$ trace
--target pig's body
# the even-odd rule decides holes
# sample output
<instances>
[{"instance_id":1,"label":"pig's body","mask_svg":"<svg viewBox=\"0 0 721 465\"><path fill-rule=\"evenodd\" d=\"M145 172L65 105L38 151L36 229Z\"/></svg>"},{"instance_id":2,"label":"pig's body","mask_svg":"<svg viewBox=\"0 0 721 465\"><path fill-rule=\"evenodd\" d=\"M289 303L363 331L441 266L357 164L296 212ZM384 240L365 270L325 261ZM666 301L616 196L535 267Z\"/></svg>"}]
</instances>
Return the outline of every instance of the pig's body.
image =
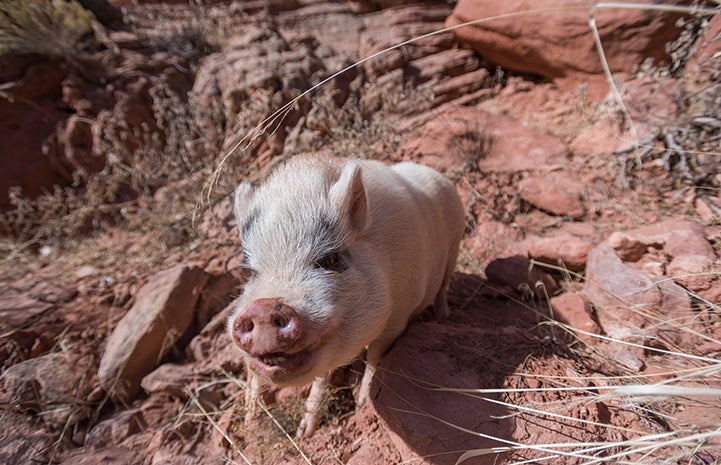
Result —
<instances>
[{"instance_id":1,"label":"pig's body","mask_svg":"<svg viewBox=\"0 0 721 465\"><path fill-rule=\"evenodd\" d=\"M412 163L403 163L389 167L378 162L296 157L277 171L255 192L245 183L236 191L236 209L247 267L254 271L229 322L229 329L235 341L245 353L248 365L254 372L276 384L301 384L316 379L308 401L308 413L299 430L300 435L311 435L318 423L317 408L322 399L326 376L334 369L349 363L366 348L367 369L360 387L359 403L366 401L375 367L392 343L404 330L413 315L434 304L437 317L447 317L446 291L448 280L455 266L459 245L464 229L464 211L453 184L435 170ZM259 380L249 371L251 394Z\"/></svg>"}]
</instances>

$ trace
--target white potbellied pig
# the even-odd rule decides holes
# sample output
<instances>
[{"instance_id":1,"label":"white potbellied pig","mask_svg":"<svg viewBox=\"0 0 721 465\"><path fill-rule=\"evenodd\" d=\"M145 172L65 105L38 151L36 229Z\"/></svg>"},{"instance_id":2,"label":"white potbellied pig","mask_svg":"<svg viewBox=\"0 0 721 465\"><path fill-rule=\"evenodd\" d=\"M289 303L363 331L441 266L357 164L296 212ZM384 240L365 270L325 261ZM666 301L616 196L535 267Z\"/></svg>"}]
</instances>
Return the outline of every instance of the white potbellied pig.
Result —
<instances>
[{"instance_id":1,"label":"white potbellied pig","mask_svg":"<svg viewBox=\"0 0 721 465\"><path fill-rule=\"evenodd\" d=\"M235 212L240 230L244 263L251 275L228 323L228 330L244 354L248 369L247 404L252 412L263 379L278 385L300 385L314 380L306 405L306 413L297 432L300 437L312 435L320 422L319 412L331 371L349 363L366 349L366 366L357 399L359 405L367 401L372 378L380 359L406 327L411 317L434 304L437 318L448 317L446 297L448 282L454 270L465 223L463 207L453 184L434 169L409 162L388 166L376 161L335 159L307 156L291 158L256 189L243 182L235 192Z\"/></svg>"}]
</instances>

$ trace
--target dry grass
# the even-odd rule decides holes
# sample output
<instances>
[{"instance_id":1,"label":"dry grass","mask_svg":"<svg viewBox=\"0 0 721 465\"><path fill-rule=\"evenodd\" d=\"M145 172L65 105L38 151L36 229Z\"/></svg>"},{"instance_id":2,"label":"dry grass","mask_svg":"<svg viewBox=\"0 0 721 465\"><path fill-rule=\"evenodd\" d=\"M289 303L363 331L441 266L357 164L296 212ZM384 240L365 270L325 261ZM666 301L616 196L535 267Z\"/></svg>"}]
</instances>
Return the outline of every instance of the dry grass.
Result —
<instances>
[{"instance_id":1,"label":"dry grass","mask_svg":"<svg viewBox=\"0 0 721 465\"><path fill-rule=\"evenodd\" d=\"M197 233L191 222L197 199L201 193L202 180L209 172L208 156L218 149L199 136L200 130L197 125L201 118L182 96L182 91L158 80L149 90L154 118L152 124L131 128L126 121L113 117L108 121L97 146L97 155L107 161L101 172L90 175L82 184L79 178L76 186L56 187L52 191L34 198L27 198L18 187L10 191L11 208L0 213L0 253L6 265L1 267L2 273L19 273L51 253L55 259L60 253L72 258L74 252L83 251L92 256L92 249L103 245L90 243L100 234L118 227L134 235L139 233L158 239L148 240L144 252L146 257L167 254L168 250L187 244L197 238Z\"/></svg>"}]
</instances>

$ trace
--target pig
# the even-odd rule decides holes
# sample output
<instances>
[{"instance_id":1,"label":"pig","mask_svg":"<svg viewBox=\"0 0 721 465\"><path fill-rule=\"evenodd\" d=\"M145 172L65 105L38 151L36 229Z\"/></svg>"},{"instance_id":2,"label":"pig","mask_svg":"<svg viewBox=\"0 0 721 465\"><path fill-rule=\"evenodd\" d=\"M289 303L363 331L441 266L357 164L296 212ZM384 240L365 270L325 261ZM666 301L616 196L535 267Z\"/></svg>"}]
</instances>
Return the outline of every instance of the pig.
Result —
<instances>
[{"instance_id":1,"label":"pig","mask_svg":"<svg viewBox=\"0 0 721 465\"><path fill-rule=\"evenodd\" d=\"M320 411L332 370L350 363L365 351L366 365L357 396L357 407L369 399L371 382L379 361L414 316L433 304L436 318L448 318L447 291L465 227L465 212L453 183L433 169L407 161L389 167L381 162L305 155L291 158L256 188L244 181L235 190L235 214L240 231L243 266L251 273L226 327L245 358L247 369L246 405L252 409L261 386L268 382L280 386L313 383L306 404L306 412L297 431L297 437L310 437L319 425Z\"/></svg>"}]
</instances>

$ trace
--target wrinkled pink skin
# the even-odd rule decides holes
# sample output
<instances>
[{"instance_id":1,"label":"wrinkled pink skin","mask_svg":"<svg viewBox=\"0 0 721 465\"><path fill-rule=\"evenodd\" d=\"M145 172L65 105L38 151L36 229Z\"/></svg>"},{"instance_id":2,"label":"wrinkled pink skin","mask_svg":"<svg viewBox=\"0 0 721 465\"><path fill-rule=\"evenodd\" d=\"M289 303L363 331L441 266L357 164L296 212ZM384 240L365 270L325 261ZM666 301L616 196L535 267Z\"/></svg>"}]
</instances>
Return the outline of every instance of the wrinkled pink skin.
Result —
<instances>
[{"instance_id":1,"label":"wrinkled pink skin","mask_svg":"<svg viewBox=\"0 0 721 465\"><path fill-rule=\"evenodd\" d=\"M446 289L455 264L465 224L463 207L452 183L431 169L411 163L403 163L389 167L378 162L331 159L316 157L295 157L274 173L257 190L243 182L236 191L235 210L241 232L246 267L254 270L227 325L234 341L244 354L248 368L247 404L252 412L261 383L265 380L277 385L298 385L314 381L306 406L307 412L298 430L298 436L310 436L319 424L318 410L324 398L329 375L335 368L348 364L366 349L366 368L357 399L359 406L369 398L371 381L378 362L393 342L405 329L409 318L433 304L438 318L447 317Z\"/></svg>"}]
</instances>

